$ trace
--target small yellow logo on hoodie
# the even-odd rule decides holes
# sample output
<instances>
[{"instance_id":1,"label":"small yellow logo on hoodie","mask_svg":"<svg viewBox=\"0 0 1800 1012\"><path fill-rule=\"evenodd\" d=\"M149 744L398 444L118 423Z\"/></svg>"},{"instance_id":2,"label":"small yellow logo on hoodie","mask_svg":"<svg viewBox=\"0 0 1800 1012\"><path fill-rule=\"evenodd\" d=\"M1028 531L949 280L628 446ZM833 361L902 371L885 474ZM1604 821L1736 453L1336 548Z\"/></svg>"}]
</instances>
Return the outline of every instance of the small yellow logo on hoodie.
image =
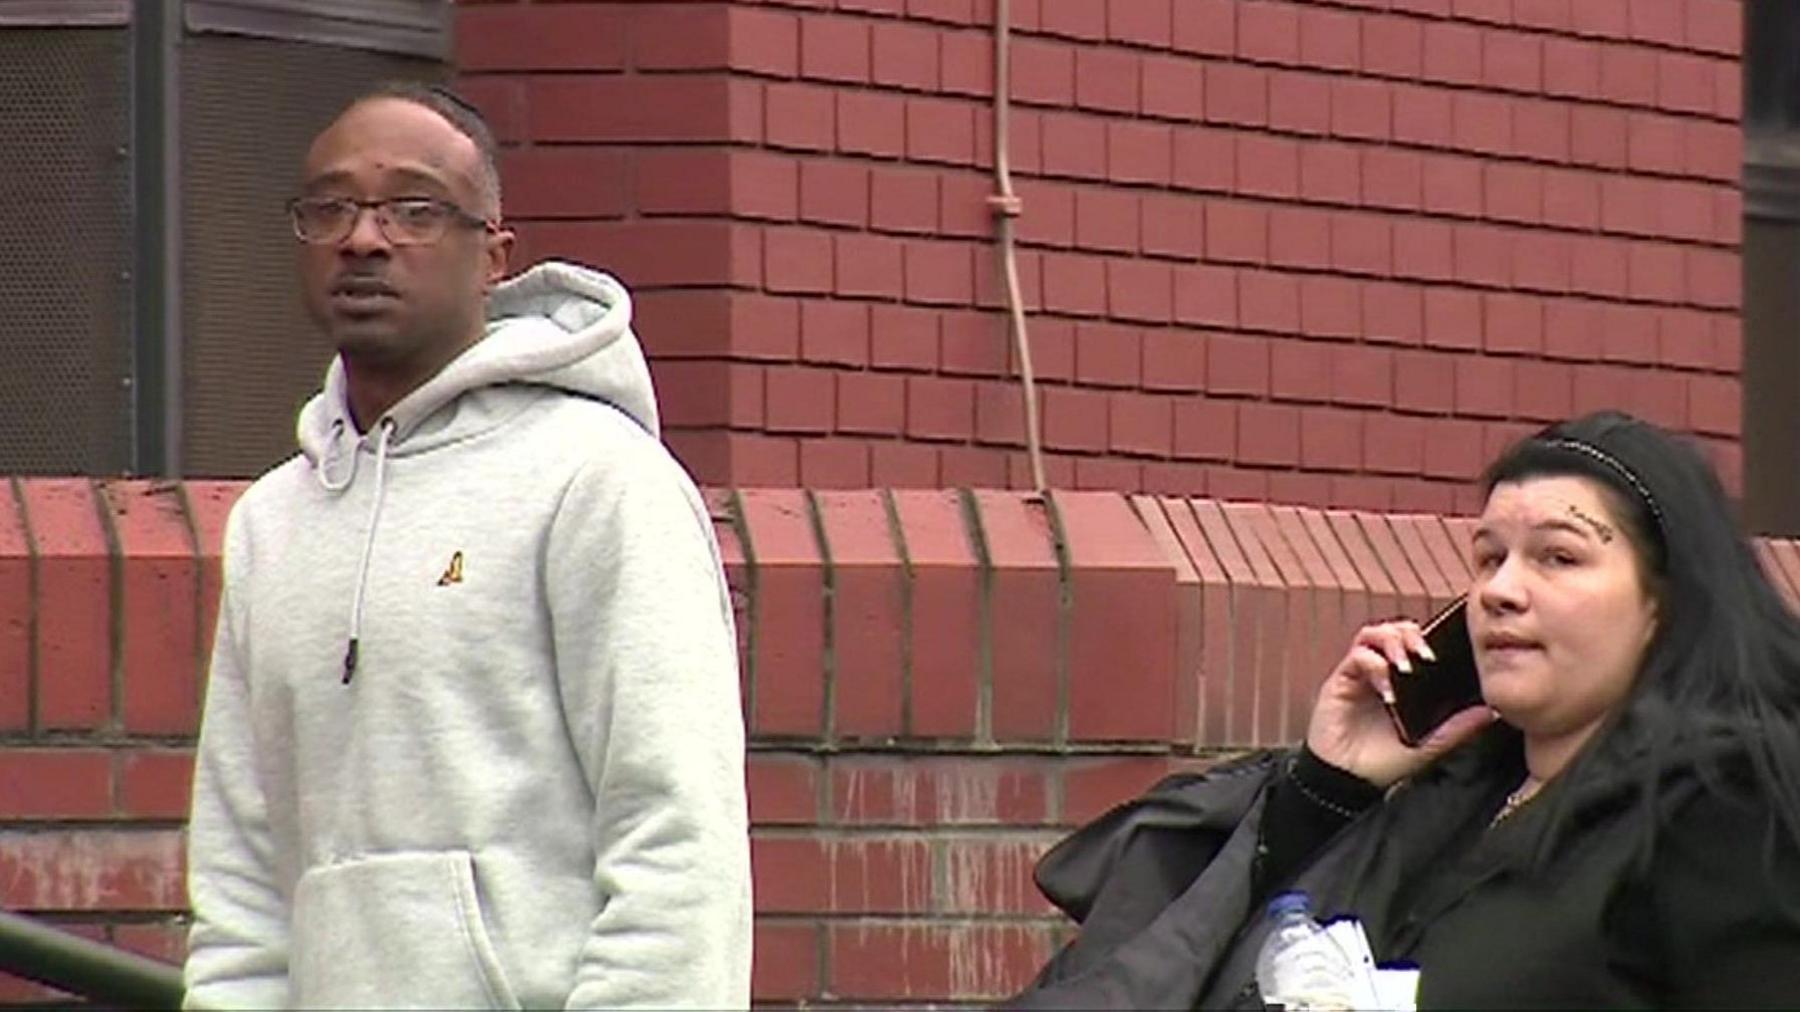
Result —
<instances>
[{"instance_id":1,"label":"small yellow logo on hoodie","mask_svg":"<svg viewBox=\"0 0 1800 1012\"><path fill-rule=\"evenodd\" d=\"M447 567L437 582L439 587L462 583L464 579L463 573L464 561L463 553L457 550L451 558Z\"/></svg>"}]
</instances>

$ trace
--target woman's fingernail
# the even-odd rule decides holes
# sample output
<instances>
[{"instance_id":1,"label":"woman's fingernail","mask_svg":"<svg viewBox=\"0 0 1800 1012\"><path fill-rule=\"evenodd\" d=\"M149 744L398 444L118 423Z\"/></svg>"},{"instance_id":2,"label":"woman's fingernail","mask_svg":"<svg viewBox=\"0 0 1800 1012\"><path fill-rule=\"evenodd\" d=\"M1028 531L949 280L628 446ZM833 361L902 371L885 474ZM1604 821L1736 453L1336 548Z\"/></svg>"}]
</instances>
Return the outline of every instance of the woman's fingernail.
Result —
<instances>
[{"instance_id":1,"label":"woman's fingernail","mask_svg":"<svg viewBox=\"0 0 1800 1012\"><path fill-rule=\"evenodd\" d=\"M1379 694L1385 704L1391 706L1396 703L1396 697L1390 686L1383 686L1379 688Z\"/></svg>"},{"instance_id":2,"label":"woman's fingernail","mask_svg":"<svg viewBox=\"0 0 1800 1012\"><path fill-rule=\"evenodd\" d=\"M1412 673L1412 666L1410 660L1403 654L1397 661L1395 665L1402 673L1408 674Z\"/></svg>"},{"instance_id":3,"label":"woman's fingernail","mask_svg":"<svg viewBox=\"0 0 1800 1012\"><path fill-rule=\"evenodd\" d=\"M1421 642L1419 653L1422 657L1429 661L1435 662L1438 659L1428 642Z\"/></svg>"}]
</instances>

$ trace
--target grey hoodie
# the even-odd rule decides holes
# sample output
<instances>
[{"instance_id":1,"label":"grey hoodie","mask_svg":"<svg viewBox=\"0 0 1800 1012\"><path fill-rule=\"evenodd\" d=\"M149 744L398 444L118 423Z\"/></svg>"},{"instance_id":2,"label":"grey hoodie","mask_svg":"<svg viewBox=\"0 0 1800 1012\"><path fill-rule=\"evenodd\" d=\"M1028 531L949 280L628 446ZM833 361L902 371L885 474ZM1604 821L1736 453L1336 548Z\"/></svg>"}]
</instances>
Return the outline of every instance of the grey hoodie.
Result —
<instances>
[{"instance_id":1,"label":"grey hoodie","mask_svg":"<svg viewBox=\"0 0 1800 1012\"><path fill-rule=\"evenodd\" d=\"M488 335L359 436L349 418L340 361L298 420L302 453L257 481L234 508L226 533L224 587L197 763L190 837L190 892L195 916L186 973L192 1007L741 1007L747 1005L751 915L741 716L730 603L706 511L693 485L660 443L648 370L630 326L629 296L610 276L550 262L505 283L491 297Z\"/></svg>"}]
</instances>

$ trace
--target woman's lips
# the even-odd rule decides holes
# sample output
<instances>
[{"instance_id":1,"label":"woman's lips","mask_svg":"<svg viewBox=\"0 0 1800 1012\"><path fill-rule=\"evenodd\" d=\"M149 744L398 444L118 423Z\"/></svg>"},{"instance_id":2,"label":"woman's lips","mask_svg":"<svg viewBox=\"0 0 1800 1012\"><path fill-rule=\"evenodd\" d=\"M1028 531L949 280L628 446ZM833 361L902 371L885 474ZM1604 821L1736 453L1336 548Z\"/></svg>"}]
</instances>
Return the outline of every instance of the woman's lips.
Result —
<instances>
[{"instance_id":1,"label":"woman's lips","mask_svg":"<svg viewBox=\"0 0 1800 1012\"><path fill-rule=\"evenodd\" d=\"M1500 634L1481 637L1479 647L1482 653L1494 659L1516 658L1541 650L1541 645L1538 641L1515 635Z\"/></svg>"}]
</instances>

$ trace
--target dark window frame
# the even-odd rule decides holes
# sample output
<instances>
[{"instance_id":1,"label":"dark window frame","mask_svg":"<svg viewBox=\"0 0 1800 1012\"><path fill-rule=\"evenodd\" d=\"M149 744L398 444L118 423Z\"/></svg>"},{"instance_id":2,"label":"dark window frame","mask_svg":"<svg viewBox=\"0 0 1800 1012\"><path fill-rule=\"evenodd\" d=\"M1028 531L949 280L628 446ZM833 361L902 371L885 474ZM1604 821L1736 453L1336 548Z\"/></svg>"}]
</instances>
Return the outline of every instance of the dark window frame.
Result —
<instances>
[{"instance_id":1,"label":"dark window frame","mask_svg":"<svg viewBox=\"0 0 1800 1012\"><path fill-rule=\"evenodd\" d=\"M1745 523L1755 533L1790 536L1800 533L1800 487L1791 478L1800 455L1800 401L1794 397L1794 377L1800 374L1800 343L1794 336L1800 324L1800 284L1796 284L1795 265L1800 254L1800 94L1800 9L1785 2L1744 4L1743 84L1743 270L1741 392Z\"/></svg>"},{"instance_id":2,"label":"dark window frame","mask_svg":"<svg viewBox=\"0 0 1800 1012\"><path fill-rule=\"evenodd\" d=\"M449 61L455 5L448 0L185 0L185 21L189 32L233 34L334 45Z\"/></svg>"},{"instance_id":3,"label":"dark window frame","mask_svg":"<svg viewBox=\"0 0 1800 1012\"><path fill-rule=\"evenodd\" d=\"M0 28L23 27L115 27L129 24L131 20L132 0L0 0Z\"/></svg>"}]
</instances>

